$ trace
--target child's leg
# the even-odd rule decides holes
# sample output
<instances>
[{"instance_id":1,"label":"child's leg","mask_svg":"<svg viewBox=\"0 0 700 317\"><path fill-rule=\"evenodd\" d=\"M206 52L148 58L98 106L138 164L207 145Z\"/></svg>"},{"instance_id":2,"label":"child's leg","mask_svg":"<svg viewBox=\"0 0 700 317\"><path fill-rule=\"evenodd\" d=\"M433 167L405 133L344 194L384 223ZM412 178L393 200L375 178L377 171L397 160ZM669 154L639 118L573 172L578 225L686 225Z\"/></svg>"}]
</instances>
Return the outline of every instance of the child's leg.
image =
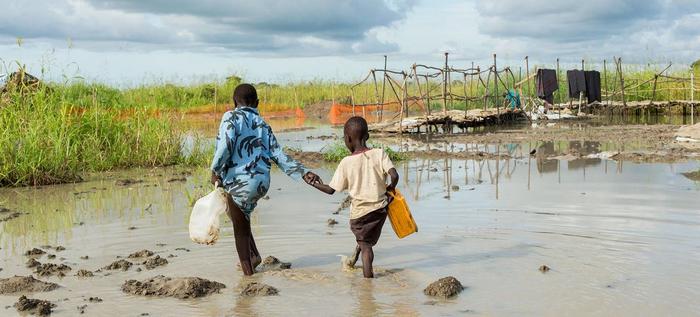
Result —
<instances>
[{"instance_id":1,"label":"child's leg","mask_svg":"<svg viewBox=\"0 0 700 317\"><path fill-rule=\"evenodd\" d=\"M252 234L249 220L247 219L245 215L233 201L230 195L228 195L228 214L233 223L235 243L237 252L243 273L248 276L254 274L253 261L253 252L251 246L254 248L257 254L257 249L252 238Z\"/></svg>"},{"instance_id":2,"label":"child's leg","mask_svg":"<svg viewBox=\"0 0 700 317\"><path fill-rule=\"evenodd\" d=\"M363 274L365 278L374 278L373 271L373 264L372 266L374 255L373 250L371 245L367 243L363 242L359 242L358 246L361 250L363 266Z\"/></svg>"},{"instance_id":3,"label":"child's leg","mask_svg":"<svg viewBox=\"0 0 700 317\"><path fill-rule=\"evenodd\" d=\"M355 265L358 260L361 250L359 243L354 250L353 254L347 259L346 265L351 268L355 266Z\"/></svg>"},{"instance_id":4,"label":"child's leg","mask_svg":"<svg viewBox=\"0 0 700 317\"><path fill-rule=\"evenodd\" d=\"M250 240L251 260L253 268L254 270L262 261L262 259L255 243L254 238L251 231Z\"/></svg>"}]
</instances>

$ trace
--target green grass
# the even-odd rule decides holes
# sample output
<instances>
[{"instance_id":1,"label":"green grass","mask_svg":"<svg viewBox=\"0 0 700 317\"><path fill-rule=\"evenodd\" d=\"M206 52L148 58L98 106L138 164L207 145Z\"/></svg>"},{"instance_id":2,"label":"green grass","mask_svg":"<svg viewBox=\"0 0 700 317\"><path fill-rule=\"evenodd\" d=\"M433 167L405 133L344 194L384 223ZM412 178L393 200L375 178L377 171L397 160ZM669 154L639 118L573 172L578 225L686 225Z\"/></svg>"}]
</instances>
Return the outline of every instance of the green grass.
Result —
<instances>
[{"instance_id":1,"label":"green grass","mask_svg":"<svg viewBox=\"0 0 700 317\"><path fill-rule=\"evenodd\" d=\"M0 186L39 185L79 181L84 173L103 171L116 168L160 166L178 164L202 165L208 158L208 150L199 146L186 153L182 150L181 133L173 126L171 118L164 115L158 116L142 108L133 108L125 115L104 104L113 101L120 93L87 102L88 97L78 92L78 88L55 89L48 85L29 92L11 91L0 96L0 174Z\"/></svg>"},{"instance_id":2,"label":"green grass","mask_svg":"<svg viewBox=\"0 0 700 317\"><path fill-rule=\"evenodd\" d=\"M126 109L187 110L205 106L230 104L233 88L246 79L236 76L223 79L187 84L179 84L164 82L155 82L121 89L98 83L88 83L79 79L72 79L59 83L47 83L49 87L76 106L84 107L98 105L111 108ZM283 84L255 83L261 103L261 108L273 111L300 108L322 101L333 100L342 103L351 104L351 89L355 81L337 82L322 80L290 82ZM654 100L682 99L690 99L689 82L673 81L660 78ZM664 66L634 65L626 65L623 70L626 86L635 86L653 77ZM356 104L374 104L382 93L381 77L377 77L378 86L376 91L371 79L354 89L354 100ZM474 97L482 97L486 90L478 84L473 85L468 75L465 81L461 74L454 73L449 89L453 94L464 95L466 86L467 95ZM602 92L619 90L619 83L613 70L614 66L609 63L607 73L603 74L601 65L587 64L586 69L598 69L605 77L601 78ZM626 101L652 99L653 80L638 87L626 89ZM431 94L430 108L436 110L442 109L442 83L438 77L428 83ZM565 67L561 67L559 74L559 89L555 96L555 102L568 102L568 96ZM448 100L447 109L470 109L483 107L484 103L483 98L466 103L459 100ZM519 65L513 65L514 76L501 74L501 79L509 87L526 75L517 73ZM396 102L398 98L388 83L384 92L386 102ZM689 78L689 71L674 70L665 74L670 76ZM418 88L413 80L409 80L408 85L409 96L418 96ZM530 86L525 86L524 91L527 96L534 95L534 80ZM487 106L494 106L494 97L487 100ZM539 68L555 68L555 65L538 65ZM424 94L427 87L423 78L421 90ZM505 91L504 86L498 85L499 95ZM493 90L493 77L489 84L489 89ZM486 74L481 78L486 82ZM700 84L696 83L696 89L700 88ZM617 94L616 101L621 98Z\"/></svg>"},{"instance_id":3,"label":"green grass","mask_svg":"<svg viewBox=\"0 0 700 317\"><path fill-rule=\"evenodd\" d=\"M98 83L89 83L79 79L68 79L63 82L49 82L32 89L12 90L0 95L0 186L17 185L36 185L76 181L86 172L96 172L125 167L146 167L178 164L202 166L209 162L213 148L202 136L193 136L191 144L183 144L183 133L174 123L177 111L230 103L232 90L245 79L232 76L225 79L184 85L168 83L152 83L130 88L120 88ZM317 80L282 84L256 83L263 109L282 110L305 106L321 101L334 99L339 102L349 103L351 82L340 83ZM656 100L689 99L688 82L677 81L673 82L663 79L657 86ZM624 70L627 85L635 85L653 77L659 67L639 66L626 66ZM376 102L376 92L370 81L355 88L355 104L370 104ZM642 100L651 98L653 81L639 87L626 89L626 100ZM324 159L335 163L349 154L341 142L324 150ZM430 81L431 98L430 109L442 109L442 102L439 98L441 88L439 80ZM453 101L448 104L448 109L483 108L483 99L466 104L462 101ZM612 91L617 83L609 65L607 76L601 80L603 91ZM560 73L560 90L555 96L556 101L568 101L564 69ZM463 94L465 83L458 78L449 84L453 94ZM482 96L483 88L470 89L472 83L466 82L467 90L471 96ZM401 154L379 145L384 148L394 161L403 159ZM385 101L395 101L394 91L387 85ZM667 74L678 77L689 77L688 71L673 71ZM418 89L414 82L410 82L408 95L417 95ZM519 79L515 78L503 78L509 86ZM418 114L413 108L410 114ZM492 99L487 106L493 106Z\"/></svg>"},{"instance_id":4,"label":"green grass","mask_svg":"<svg viewBox=\"0 0 700 317\"><path fill-rule=\"evenodd\" d=\"M322 154L325 161L330 162L337 162L341 161L344 157L349 156L351 153L342 141L337 141L322 150ZM396 162L406 160L406 156L402 153L396 151L385 145L369 141L369 148L382 148L388 155L392 162Z\"/></svg>"}]
</instances>

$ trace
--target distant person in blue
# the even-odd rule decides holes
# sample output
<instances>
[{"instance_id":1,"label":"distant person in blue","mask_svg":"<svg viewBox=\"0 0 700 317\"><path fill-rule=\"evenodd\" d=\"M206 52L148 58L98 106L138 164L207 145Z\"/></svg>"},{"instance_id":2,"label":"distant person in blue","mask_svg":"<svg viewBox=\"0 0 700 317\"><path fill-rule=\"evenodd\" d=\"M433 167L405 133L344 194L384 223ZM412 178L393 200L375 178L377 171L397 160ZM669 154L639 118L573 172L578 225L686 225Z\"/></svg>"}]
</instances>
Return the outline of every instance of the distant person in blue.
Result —
<instances>
[{"instance_id":1,"label":"distant person in blue","mask_svg":"<svg viewBox=\"0 0 700 317\"><path fill-rule=\"evenodd\" d=\"M235 109L224 113L216 140L216 149L211 167L212 173L211 179L212 183L218 182L228 194L228 214L233 223L236 248L243 273L251 276L262 260L251 232L250 217L259 199L265 196L270 187L270 170L273 162L289 176L297 180L303 178L309 185L316 180L317 176L309 171L300 163L284 153L271 128L258 113L257 107L259 102L255 88L249 84L241 84L235 88L233 98Z\"/></svg>"}]
</instances>

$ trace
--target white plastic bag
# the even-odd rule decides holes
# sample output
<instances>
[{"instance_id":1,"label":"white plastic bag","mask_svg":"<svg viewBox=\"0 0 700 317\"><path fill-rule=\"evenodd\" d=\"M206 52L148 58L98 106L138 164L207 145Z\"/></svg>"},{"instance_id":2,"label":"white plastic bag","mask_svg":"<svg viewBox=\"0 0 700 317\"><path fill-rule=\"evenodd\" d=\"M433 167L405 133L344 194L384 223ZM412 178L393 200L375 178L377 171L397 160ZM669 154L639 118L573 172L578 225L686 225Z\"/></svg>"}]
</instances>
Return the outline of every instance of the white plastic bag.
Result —
<instances>
[{"instance_id":1,"label":"white plastic bag","mask_svg":"<svg viewBox=\"0 0 700 317\"><path fill-rule=\"evenodd\" d=\"M189 232L191 240L197 243L209 245L213 245L219 238L219 227L220 223L219 219L220 215L226 211L227 207L227 194L222 188L217 186L211 193L197 200L192 210L190 217L189 228Z\"/></svg>"}]
</instances>

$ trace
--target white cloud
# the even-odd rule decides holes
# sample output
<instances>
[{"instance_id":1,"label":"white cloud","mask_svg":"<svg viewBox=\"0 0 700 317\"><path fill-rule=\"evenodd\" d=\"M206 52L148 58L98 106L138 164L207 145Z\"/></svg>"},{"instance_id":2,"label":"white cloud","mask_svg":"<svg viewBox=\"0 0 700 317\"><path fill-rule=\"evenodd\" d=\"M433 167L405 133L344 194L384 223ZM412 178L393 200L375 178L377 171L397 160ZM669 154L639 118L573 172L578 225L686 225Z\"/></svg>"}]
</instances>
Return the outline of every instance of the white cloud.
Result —
<instances>
[{"instance_id":1,"label":"white cloud","mask_svg":"<svg viewBox=\"0 0 700 317\"><path fill-rule=\"evenodd\" d=\"M19 60L37 65L44 62L43 55L62 66L76 64L91 78L120 78L127 69L136 79L142 72L164 77L197 75L204 69L223 75L236 68L259 80L271 81L289 76L347 79L364 74L367 68L382 66L382 55L387 54L391 68L406 68L413 63L440 64L446 50L456 66L467 66L473 61L484 66L491 63L493 53L498 53L499 62L518 64L528 54L532 64L543 63L552 64L558 56L565 63L579 63L581 58L596 61L621 55L628 63L666 62L687 63L700 58L700 0L657 0L643 1L621 0L566 0L556 1L534 0L465 1L455 0L432 1L426 0L304 0L294 1L272 0L259 1L217 0L188 1L182 0L55 0L5 1L0 28L0 55L6 61ZM25 41L20 49L15 43L17 36ZM165 61L179 64L168 67ZM140 66L135 69L128 68L128 64ZM182 67L183 62L193 67Z\"/></svg>"}]
</instances>

